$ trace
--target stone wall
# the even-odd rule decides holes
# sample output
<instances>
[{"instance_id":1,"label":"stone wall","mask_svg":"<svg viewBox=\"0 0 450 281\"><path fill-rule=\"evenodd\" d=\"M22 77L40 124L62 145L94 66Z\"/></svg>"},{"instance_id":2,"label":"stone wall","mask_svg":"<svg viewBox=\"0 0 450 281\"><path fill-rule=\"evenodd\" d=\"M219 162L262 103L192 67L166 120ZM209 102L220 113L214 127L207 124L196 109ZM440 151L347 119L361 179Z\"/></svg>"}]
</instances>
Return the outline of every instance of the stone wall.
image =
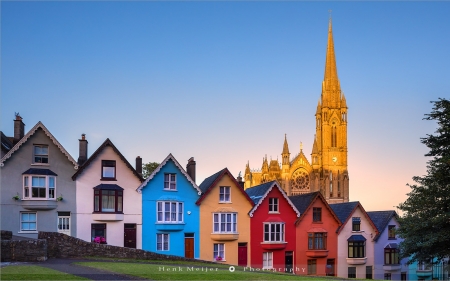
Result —
<instances>
[{"instance_id":1,"label":"stone wall","mask_svg":"<svg viewBox=\"0 0 450 281\"><path fill-rule=\"evenodd\" d=\"M63 234L55 232L39 232L38 238L47 240L47 252L48 258L63 258L86 257L124 258L148 260L172 260L195 261L199 261L194 259L190 259L182 257L169 255L165 255L133 248L127 248L102 244L87 242L83 240Z\"/></svg>"},{"instance_id":2,"label":"stone wall","mask_svg":"<svg viewBox=\"0 0 450 281\"><path fill-rule=\"evenodd\" d=\"M1 240L11 240L12 238L12 231L1 230Z\"/></svg>"},{"instance_id":3,"label":"stone wall","mask_svg":"<svg viewBox=\"0 0 450 281\"><path fill-rule=\"evenodd\" d=\"M45 261L47 258L47 241L43 239L39 239L35 240L1 240L1 262L8 262L19 261L26 262Z\"/></svg>"}]
</instances>

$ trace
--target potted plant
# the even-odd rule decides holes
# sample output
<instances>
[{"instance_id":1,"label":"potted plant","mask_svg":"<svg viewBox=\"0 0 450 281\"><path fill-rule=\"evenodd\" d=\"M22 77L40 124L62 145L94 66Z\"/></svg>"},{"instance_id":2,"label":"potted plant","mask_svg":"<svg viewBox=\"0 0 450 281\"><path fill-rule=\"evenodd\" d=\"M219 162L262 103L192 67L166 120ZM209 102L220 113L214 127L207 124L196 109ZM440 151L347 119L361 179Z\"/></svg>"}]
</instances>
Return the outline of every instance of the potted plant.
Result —
<instances>
[{"instance_id":1,"label":"potted plant","mask_svg":"<svg viewBox=\"0 0 450 281\"><path fill-rule=\"evenodd\" d=\"M12 199L16 200L16 201L20 199L19 196L20 195L16 195L12 197Z\"/></svg>"},{"instance_id":2,"label":"potted plant","mask_svg":"<svg viewBox=\"0 0 450 281\"><path fill-rule=\"evenodd\" d=\"M62 201L63 199L62 195L61 197L60 195L59 197L55 199L58 201Z\"/></svg>"},{"instance_id":3,"label":"potted plant","mask_svg":"<svg viewBox=\"0 0 450 281\"><path fill-rule=\"evenodd\" d=\"M222 261L223 260L221 256L218 256L214 259L217 261Z\"/></svg>"}]
</instances>

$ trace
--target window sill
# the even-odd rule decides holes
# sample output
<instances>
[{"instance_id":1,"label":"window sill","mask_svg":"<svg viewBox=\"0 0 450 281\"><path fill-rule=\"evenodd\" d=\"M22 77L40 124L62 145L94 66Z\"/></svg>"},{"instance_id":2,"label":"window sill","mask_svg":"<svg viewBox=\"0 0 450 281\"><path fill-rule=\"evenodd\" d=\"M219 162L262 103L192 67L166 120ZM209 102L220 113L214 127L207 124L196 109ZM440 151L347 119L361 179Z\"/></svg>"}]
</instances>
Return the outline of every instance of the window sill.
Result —
<instances>
[{"instance_id":1,"label":"window sill","mask_svg":"<svg viewBox=\"0 0 450 281\"><path fill-rule=\"evenodd\" d=\"M181 231L184 229L185 225L185 223L155 223L155 226L158 231Z\"/></svg>"},{"instance_id":2,"label":"window sill","mask_svg":"<svg viewBox=\"0 0 450 281\"><path fill-rule=\"evenodd\" d=\"M39 232L37 231L19 231L16 233L21 234L36 234Z\"/></svg>"},{"instance_id":3,"label":"window sill","mask_svg":"<svg viewBox=\"0 0 450 281\"><path fill-rule=\"evenodd\" d=\"M219 204L232 204L232 202L230 201L219 201Z\"/></svg>"},{"instance_id":4,"label":"window sill","mask_svg":"<svg viewBox=\"0 0 450 281\"><path fill-rule=\"evenodd\" d=\"M50 166L50 164L48 163L32 163L31 166Z\"/></svg>"},{"instance_id":5,"label":"window sill","mask_svg":"<svg viewBox=\"0 0 450 281\"><path fill-rule=\"evenodd\" d=\"M21 200L21 205L24 209L31 210L51 210L56 208L57 207L57 203L56 199L25 199Z\"/></svg>"},{"instance_id":6,"label":"window sill","mask_svg":"<svg viewBox=\"0 0 450 281\"><path fill-rule=\"evenodd\" d=\"M311 223L316 224L323 224L323 222L321 221L314 221Z\"/></svg>"},{"instance_id":7,"label":"window sill","mask_svg":"<svg viewBox=\"0 0 450 281\"><path fill-rule=\"evenodd\" d=\"M366 264L367 258L368 257L365 257L361 258L346 258L347 264L352 265L359 265Z\"/></svg>"},{"instance_id":8,"label":"window sill","mask_svg":"<svg viewBox=\"0 0 450 281\"><path fill-rule=\"evenodd\" d=\"M270 211L267 213L272 214L280 214L280 212L276 211Z\"/></svg>"},{"instance_id":9,"label":"window sill","mask_svg":"<svg viewBox=\"0 0 450 281\"><path fill-rule=\"evenodd\" d=\"M179 190L176 189L163 189L163 191L175 192Z\"/></svg>"},{"instance_id":10,"label":"window sill","mask_svg":"<svg viewBox=\"0 0 450 281\"><path fill-rule=\"evenodd\" d=\"M100 181L117 181L117 179L115 178L101 178Z\"/></svg>"},{"instance_id":11,"label":"window sill","mask_svg":"<svg viewBox=\"0 0 450 281\"><path fill-rule=\"evenodd\" d=\"M397 238L388 238L388 240L397 240Z\"/></svg>"},{"instance_id":12,"label":"window sill","mask_svg":"<svg viewBox=\"0 0 450 281\"><path fill-rule=\"evenodd\" d=\"M307 250L306 252L306 256L311 257L315 257L317 258L322 257L326 257L328 256L328 252L330 251L326 250Z\"/></svg>"},{"instance_id":13,"label":"window sill","mask_svg":"<svg viewBox=\"0 0 450 281\"><path fill-rule=\"evenodd\" d=\"M287 242L283 241L263 241L265 242L261 242L261 248L267 250L278 250L286 248Z\"/></svg>"},{"instance_id":14,"label":"window sill","mask_svg":"<svg viewBox=\"0 0 450 281\"><path fill-rule=\"evenodd\" d=\"M239 233L211 233L211 239L217 241L230 241L237 240L239 237Z\"/></svg>"}]
</instances>

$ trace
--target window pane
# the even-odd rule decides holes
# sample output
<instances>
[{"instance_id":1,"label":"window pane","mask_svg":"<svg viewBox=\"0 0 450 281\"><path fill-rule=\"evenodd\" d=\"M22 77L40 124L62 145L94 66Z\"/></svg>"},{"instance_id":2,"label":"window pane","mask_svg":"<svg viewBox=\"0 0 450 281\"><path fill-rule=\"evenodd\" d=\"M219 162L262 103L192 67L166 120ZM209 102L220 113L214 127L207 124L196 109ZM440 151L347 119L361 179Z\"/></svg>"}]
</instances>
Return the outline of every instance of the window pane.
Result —
<instances>
[{"instance_id":1,"label":"window pane","mask_svg":"<svg viewBox=\"0 0 450 281\"><path fill-rule=\"evenodd\" d=\"M117 210L118 212L122 212L123 202L123 198L120 194L117 199L118 199L118 203Z\"/></svg>"},{"instance_id":2,"label":"window pane","mask_svg":"<svg viewBox=\"0 0 450 281\"><path fill-rule=\"evenodd\" d=\"M170 202L165 202L165 221L170 221Z\"/></svg>"},{"instance_id":3,"label":"window pane","mask_svg":"<svg viewBox=\"0 0 450 281\"><path fill-rule=\"evenodd\" d=\"M49 177L49 187L55 187L55 178L53 177Z\"/></svg>"},{"instance_id":4,"label":"window pane","mask_svg":"<svg viewBox=\"0 0 450 281\"><path fill-rule=\"evenodd\" d=\"M115 176L115 167L103 167L103 177L108 178L114 178Z\"/></svg>"},{"instance_id":5,"label":"window pane","mask_svg":"<svg viewBox=\"0 0 450 281\"><path fill-rule=\"evenodd\" d=\"M181 222L183 221L183 203L178 203L178 221Z\"/></svg>"}]
</instances>

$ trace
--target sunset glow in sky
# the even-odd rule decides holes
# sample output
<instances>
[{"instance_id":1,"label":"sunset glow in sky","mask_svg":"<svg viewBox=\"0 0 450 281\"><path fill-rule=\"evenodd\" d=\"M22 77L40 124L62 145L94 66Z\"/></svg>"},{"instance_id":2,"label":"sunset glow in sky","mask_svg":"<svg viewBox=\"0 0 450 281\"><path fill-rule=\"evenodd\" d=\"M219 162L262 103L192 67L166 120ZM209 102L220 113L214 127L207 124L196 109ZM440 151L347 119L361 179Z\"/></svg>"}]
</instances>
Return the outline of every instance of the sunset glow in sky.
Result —
<instances>
[{"instance_id":1,"label":"sunset glow in sky","mask_svg":"<svg viewBox=\"0 0 450 281\"><path fill-rule=\"evenodd\" d=\"M450 2L388 2L340 2L266 1L232 2L170 2L148 1L125 2L105 1L43 2L39 1L13 2L1 1L1 130L8 136L13 134L14 112L21 112L27 133L39 120L45 125L74 158L78 159L78 140L83 132L89 142L89 156L108 137L132 164L138 154L146 162L160 162L171 152L184 167L192 155L197 163L197 185L205 178L227 166L236 177L249 160L251 168L261 168L263 156L281 160L282 145L286 133L292 157L298 153L302 142L305 155L310 156L315 130L315 111L320 95L324 71L329 13L332 9L333 31L338 74L348 104L348 153L351 201L360 201L367 211L392 209L405 199L413 176L425 174L428 148L419 142L421 137L434 133L437 124L422 119L432 108L430 101L450 97L450 56L448 51L450 44Z\"/></svg>"}]
</instances>

